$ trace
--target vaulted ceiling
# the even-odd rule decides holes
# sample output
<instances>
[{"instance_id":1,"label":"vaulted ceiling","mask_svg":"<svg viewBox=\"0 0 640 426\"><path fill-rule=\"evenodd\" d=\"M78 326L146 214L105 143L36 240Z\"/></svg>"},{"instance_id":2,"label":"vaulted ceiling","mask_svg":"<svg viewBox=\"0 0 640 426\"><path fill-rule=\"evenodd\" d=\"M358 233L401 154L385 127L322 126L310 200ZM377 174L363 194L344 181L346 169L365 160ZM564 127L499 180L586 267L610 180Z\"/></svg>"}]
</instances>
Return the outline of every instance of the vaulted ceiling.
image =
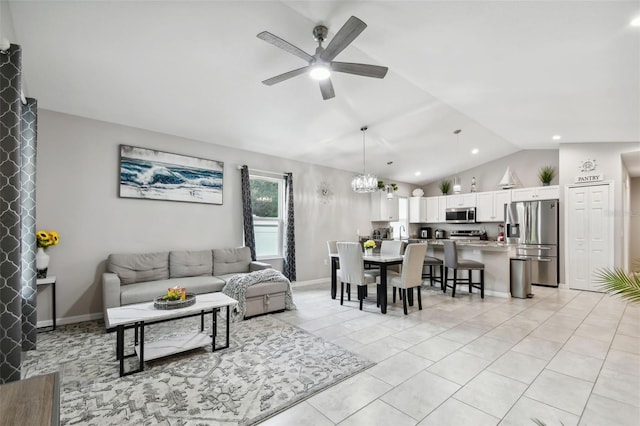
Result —
<instances>
[{"instance_id":1,"label":"vaulted ceiling","mask_svg":"<svg viewBox=\"0 0 640 426\"><path fill-rule=\"evenodd\" d=\"M117 1L9 1L8 11L12 29L5 25L0 35L22 46L25 94L37 98L41 108L352 171L362 170L362 125L367 125L367 169L394 180L422 184L521 150L558 147L552 135L562 135L560 142L640 142L640 28L629 25L640 13L640 4L635 1L349 1ZM317 83L304 74L268 88L261 80L306 65L303 61L255 37L264 29L313 54L316 44L311 33L315 24L327 25L330 39L352 14L369 26L335 60L368 63L390 67L388 75L381 80L335 73L331 76L337 97L323 101ZM462 129L458 143L454 129Z\"/></svg>"}]
</instances>

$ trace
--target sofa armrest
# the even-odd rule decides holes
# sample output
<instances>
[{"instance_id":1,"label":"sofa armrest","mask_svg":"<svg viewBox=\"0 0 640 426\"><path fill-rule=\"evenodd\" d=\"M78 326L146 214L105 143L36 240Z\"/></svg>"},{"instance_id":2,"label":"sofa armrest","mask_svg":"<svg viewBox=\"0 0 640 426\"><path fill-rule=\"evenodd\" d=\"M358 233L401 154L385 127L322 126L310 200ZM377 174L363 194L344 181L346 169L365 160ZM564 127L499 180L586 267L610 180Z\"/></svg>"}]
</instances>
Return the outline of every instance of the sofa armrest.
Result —
<instances>
[{"instance_id":1,"label":"sofa armrest","mask_svg":"<svg viewBox=\"0 0 640 426\"><path fill-rule=\"evenodd\" d=\"M253 272L258 270L269 269L273 266L267 263L255 261L252 261L249 266L250 268L249 272Z\"/></svg>"},{"instance_id":2,"label":"sofa armrest","mask_svg":"<svg viewBox=\"0 0 640 426\"><path fill-rule=\"evenodd\" d=\"M103 306L105 317L106 322L106 312L108 308L118 307L121 306L120 291L121 282L117 274L113 273L103 273L102 278Z\"/></svg>"}]
</instances>

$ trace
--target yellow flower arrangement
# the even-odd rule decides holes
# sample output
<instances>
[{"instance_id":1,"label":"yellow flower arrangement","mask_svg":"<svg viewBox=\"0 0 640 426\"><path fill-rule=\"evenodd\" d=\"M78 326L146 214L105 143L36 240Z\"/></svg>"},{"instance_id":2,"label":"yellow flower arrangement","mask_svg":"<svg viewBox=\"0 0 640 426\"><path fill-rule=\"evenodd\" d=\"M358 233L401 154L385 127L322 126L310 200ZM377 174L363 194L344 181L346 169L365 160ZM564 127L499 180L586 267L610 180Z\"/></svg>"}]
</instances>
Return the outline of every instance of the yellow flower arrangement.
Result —
<instances>
[{"instance_id":1,"label":"yellow flower arrangement","mask_svg":"<svg viewBox=\"0 0 640 426\"><path fill-rule=\"evenodd\" d=\"M370 248L372 249L376 247L376 243L372 240L368 240L363 243L364 248Z\"/></svg>"},{"instance_id":2,"label":"yellow flower arrangement","mask_svg":"<svg viewBox=\"0 0 640 426\"><path fill-rule=\"evenodd\" d=\"M59 234L55 231L43 231L41 230L36 232L37 247L46 249L47 247L52 246L58 245L60 238Z\"/></svg>"}]
</instances>

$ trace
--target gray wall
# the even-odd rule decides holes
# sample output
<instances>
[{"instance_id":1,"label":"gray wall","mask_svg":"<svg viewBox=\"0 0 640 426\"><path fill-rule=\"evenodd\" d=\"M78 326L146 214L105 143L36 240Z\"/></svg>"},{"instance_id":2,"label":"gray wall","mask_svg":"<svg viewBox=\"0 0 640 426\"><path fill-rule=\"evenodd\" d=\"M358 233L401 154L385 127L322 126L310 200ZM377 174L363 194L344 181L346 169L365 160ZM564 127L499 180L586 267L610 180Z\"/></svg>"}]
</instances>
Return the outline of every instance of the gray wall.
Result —
<instances>
[{"instance_id":1,"label":"gray wall","mask_svg":"<svg viewBox=\"0 0 640 426\"><path fill-rule=\"evenodd\" d=\"M12 43L17 43L15 36L15 32L13 26L12 17L11 19L10 12L8 2L4 1L0 1L0 39L5 38Z\"/></svg>"},{"instance_id":2,"label":"gray wall","mask_svg":"<svg viewBox=\"0 0 640 426\"><path fill-rule=\"evenodd\" d=\"M356 240L356 229L369 230L369 196L352 193L350 186L352 173L235 149L48 111L40 109L39 126L37 188L37 228L60 231L61 244L48 250L51 260L49 271L58 277L58 317L73 322L102 311L100 278L107 255L113 252L144 252L177 249L199 249L242 246L242 229L239 164L247 164L250 168L278 172L293 172L296 215L297 281L309 281L329 276L329 266L325 264L327 257L326 241L330 239ZM222 206L150 200L118 198L120 143L217 160L224 161L224 197ZM319 181L326 181L334 194L330 203L322 203L318 191ZM47 294L40 294L39 320L49 318ZM408 191L409 186L403 185L403 192Z\"/></svg>"},{"instance_id":3,"label":"gray wall","mask_svg":"<svg viewBox=\"0 0 640 426\"><path fill-rule=\"evenodd\" d=\"M558 150L547 150L524 150L495 160L477 167L459 173L462 187L462 193L466 193L470 192L471 179L475 176L476 180L477 192L500 190L499 184L508 166L510 166L520 180L523 187L528 187L539 186L538 171L542 166L549 165L555 167L557 172L559 164ZM439 188L441 179L423 187L426 196L434 196L441 195ZM558 180L557 175L552 184L557 184ZM446 178L453 182L453 175ZM449 194L454 193L450 190Z\"/></svg>"}]
</instances>

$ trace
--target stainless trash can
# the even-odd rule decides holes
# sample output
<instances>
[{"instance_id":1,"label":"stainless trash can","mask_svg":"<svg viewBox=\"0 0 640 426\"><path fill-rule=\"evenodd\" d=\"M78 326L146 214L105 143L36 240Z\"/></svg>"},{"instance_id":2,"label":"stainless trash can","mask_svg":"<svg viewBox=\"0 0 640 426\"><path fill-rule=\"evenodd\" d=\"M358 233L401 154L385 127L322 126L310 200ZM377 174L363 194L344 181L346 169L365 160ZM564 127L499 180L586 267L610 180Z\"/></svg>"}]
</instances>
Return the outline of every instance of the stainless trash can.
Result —
<instances>
[{"instance_id":1,"label":"stainless trash can","mask_svg":"<svg viewBox=\"0 0 640 426\"><path fill-rule=\"evenodd\" d=\"M520 257L510 259L510 290L512 297L521 298L529 298L534 296L531 293L531 264L529 259Z\"/></svg>"}]
</instances>

